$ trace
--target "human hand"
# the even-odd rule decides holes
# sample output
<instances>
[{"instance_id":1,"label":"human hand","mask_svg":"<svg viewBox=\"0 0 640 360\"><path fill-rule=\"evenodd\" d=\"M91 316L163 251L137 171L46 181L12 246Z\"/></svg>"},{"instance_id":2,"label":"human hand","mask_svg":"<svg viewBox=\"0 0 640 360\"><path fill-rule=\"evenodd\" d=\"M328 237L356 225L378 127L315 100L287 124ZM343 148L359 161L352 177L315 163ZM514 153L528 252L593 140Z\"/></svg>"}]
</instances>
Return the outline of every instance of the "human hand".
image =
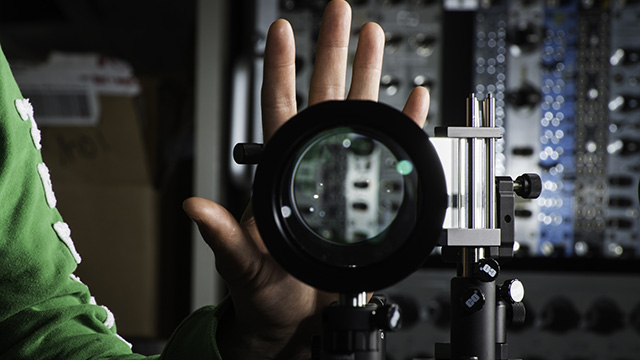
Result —
<instances>
[{"instance_id":1,"label":"human hand","mask_svg":"<svg viewBox=\"0 0 640 360\"><path fill-rule=\"evenodd\" d=\"M311 336L320 330L320 311L336 299L335 295L319 291L295 279L280 267L269 254L261 238L249 207L240 223L219 204L200 198L191 198L184 202L184 209L196 222L205 240L215 253L217 270L227 283L235 311L222 321L218 331L218 344L225 359L310 359ZM272 24L268 34L265 52L262 98L263 137L266 143L281 125L297 113L295 78L295 49L293 32L289 23L284 20L278 20ZM319 35L316 60L309 93L309 105L329 100L343 100L345 96L347 63L351 21L351 8L345 0L333 0L326 7ZM384 33L378 24L368 23L361 30L353 67L352 83L347 98L351 100L377 100L381 74L384 45ZM429 95L425 88L418 87L409 96L403 112L420 125L424 125L429 105Z\"/></svg>"}]
</instances>

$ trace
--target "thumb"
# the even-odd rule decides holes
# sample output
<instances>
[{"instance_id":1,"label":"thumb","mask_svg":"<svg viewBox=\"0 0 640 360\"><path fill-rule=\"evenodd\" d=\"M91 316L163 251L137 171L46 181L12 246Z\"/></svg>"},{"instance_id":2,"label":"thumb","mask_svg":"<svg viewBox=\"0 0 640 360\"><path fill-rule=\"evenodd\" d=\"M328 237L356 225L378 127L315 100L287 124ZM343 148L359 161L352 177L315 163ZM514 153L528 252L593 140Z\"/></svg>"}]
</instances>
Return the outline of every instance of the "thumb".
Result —
<instances>
[{"instance_id":1,"label":"thumb","mask_svg":"<svg viewBox=\"0 0 640 360\"><path fill-rule=\"evenodd\" d=\"M240 277L249 276L251 264L259 255L256 248L241 225L237 222L233 215L220 205L212 201L202 198L193 197L184 201L183 208L187 215L196 222L199 230L205 241L214 252L216 259L216 266L221 276L228 282Z\"/></svg>"}]
</instances>

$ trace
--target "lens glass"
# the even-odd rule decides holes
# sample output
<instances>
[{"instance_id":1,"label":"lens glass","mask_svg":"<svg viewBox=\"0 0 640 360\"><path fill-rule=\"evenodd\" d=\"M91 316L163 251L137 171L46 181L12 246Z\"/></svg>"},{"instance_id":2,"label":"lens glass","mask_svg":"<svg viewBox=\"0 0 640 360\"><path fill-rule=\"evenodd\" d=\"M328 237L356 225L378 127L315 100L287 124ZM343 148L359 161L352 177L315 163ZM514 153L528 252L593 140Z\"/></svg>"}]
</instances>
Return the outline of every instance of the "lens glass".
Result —
<instances>
[{"instance_id":1,"label":"lens glass","mask_svg":"<svg viewBox=\"0 0 640 360\"><path fill-rule=\"evenodd\" d=\"M399 160L385 144L371 136L365 135L349 128L336 128L322 133L311 140L303 148L294 169L291 189L294 206L293 212L289 207L281 209L286 218L295 213L310 230L321 238L331 243L340 244L353 244L368 241L384 241L385 236L379 236L386 231L397 216L405 196L405 177L414 171L412 162L405 160Z\"/></svg>"}]
</instances>

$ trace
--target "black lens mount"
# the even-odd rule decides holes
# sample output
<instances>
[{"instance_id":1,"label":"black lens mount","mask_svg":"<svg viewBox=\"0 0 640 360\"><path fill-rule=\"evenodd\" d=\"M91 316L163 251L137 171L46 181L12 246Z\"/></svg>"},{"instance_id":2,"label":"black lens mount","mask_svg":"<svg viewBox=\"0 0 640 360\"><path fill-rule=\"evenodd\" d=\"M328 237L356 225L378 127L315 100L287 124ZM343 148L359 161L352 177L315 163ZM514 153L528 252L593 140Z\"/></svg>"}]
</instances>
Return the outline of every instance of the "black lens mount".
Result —
<instances>
[{"instance_id":1,"label":"black lens mount","mask_svg":"<svg viewBox=\"0 0 640 360\"><path fill-rule=\"evenodd\" d=\"M447 205L447 195L444 174L437 153L425 133L410 118L389 106L369 101L328 101L307 108L285 123L265 146L255 176L252 201L255 218L261 235L272 256L287 271L302 281L321 290L344 293L378 290L396 283L417 269L426 259L435 245L440 234Z\"/></svg>"}]
</instances>

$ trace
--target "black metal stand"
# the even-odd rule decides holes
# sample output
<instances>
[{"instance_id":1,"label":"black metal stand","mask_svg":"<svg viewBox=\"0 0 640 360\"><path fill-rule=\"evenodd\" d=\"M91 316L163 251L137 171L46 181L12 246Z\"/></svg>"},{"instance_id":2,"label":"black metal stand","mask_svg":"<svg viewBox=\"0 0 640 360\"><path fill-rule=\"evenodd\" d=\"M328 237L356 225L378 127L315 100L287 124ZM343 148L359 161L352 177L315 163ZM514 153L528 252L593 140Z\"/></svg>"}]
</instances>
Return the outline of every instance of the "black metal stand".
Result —
<instances>
[{"instance_id":1,"label":"black metal stand","mask_svg":"<svg viewBox=\"0 0 640 360\"><path fill-rule=\"evenodd\" d=\"M374 297L367 305L358 301L367 295L363 293L356 296L340 295L340 299L337 304L325 308L323 312L323 320L322 335L314 338L312 353L312 360L384 360L386 356L386 345L385 332L397 329L401 323L399 307L395 304L390 304L380 297Z\"/></svg>"},{"instance_id":2,"label":"black metal stand","mask_svg":"<svg viewBox=\"0 0 640 360\"><path fill-rule=\"evenodd\" d=\"M517 178L515 182L508 177L496 177L497 211L497 218L500 231L500 245L496 247L456 247L448 246L443 248L443 256L446 261L458 263L458 276L451 280L451 343L435 345L436 359L441 360L508 360L507 326L511 323L522 323L525 319L525 309L522 301L524 290L522 283L516 279L511 279L498 286L496 282L500 272L500 266L496 259L509 260L513 254L513 241L514 193L526 198L536 198L540 192L539 177L533 174L526 174Z\"/></svg>"},{"instance_id":3,"label":"black metal stand","mask_svg":"<svg viewBox=\"0 0 640 360\"><path fill-rule=\"evenodd\" d=\"M436 344L436 360L509 360L506 333L507 323L524 321L524 306L521 301L524 295L524 288L519 280L509 280L500 286L495 285L500 269L498 260L509 260L513 257L515 208L515 194L525 198L537 198L541 191L541 180L537 174L524 174L514 181L509 177L495 175L495 139L501 136L495 123L495 99L490 95L481 102L472 95L467 102L467 127L436 128L436 135L459 139L458 170L465 181L458 180L458 206L457 228L447 230L442 252L445 261L458 263L458 274L451 282L451 344Z\"/></svg>"},{"instance_id":4,"label":"black metal stand","mask_svg":"<svg viewBox=\"0 0 640 360\"><path fill-rule=\"evenodd\" d=\"M436 344L436 359L443 360L504 360L508 360L507 327L509 323L518 322L523 322L525 316L524 307L519 298L522 286L518 280L509 280L497 287L495 281L485 282L477 278L457 277L451 280L452 321L451 326L451 343L445 344Z\"/></svg>"}]
</instances>

